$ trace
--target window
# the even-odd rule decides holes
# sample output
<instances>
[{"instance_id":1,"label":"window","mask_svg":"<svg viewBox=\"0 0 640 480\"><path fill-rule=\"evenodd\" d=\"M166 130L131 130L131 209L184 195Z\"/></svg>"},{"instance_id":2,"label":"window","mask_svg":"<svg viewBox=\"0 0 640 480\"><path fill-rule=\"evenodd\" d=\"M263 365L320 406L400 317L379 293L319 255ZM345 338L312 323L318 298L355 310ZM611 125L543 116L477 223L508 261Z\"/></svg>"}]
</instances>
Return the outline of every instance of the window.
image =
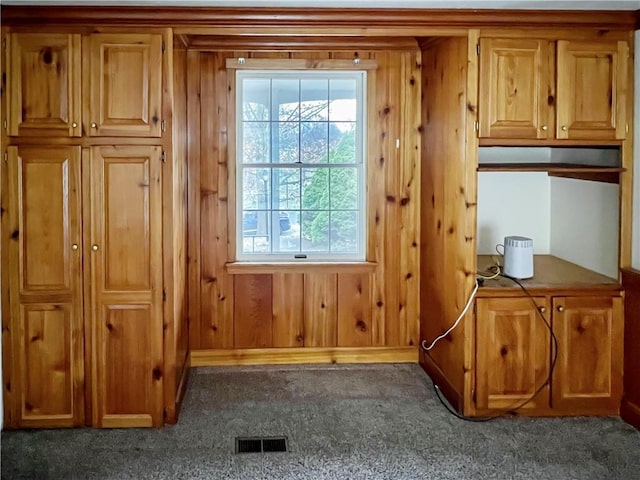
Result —
<instances>
[{"instance_id":1,"label":"window","mask_svg":"<svg viewBox=\"0 0 640 480\"><path fill-rule=\"evenodd\" d=\"M269 71L239 70L237 74L237 236L237 260L284 261L288 260L337 261L359 261L365 259L365 100L366 71Z\"/></svg>"}]
</instances>

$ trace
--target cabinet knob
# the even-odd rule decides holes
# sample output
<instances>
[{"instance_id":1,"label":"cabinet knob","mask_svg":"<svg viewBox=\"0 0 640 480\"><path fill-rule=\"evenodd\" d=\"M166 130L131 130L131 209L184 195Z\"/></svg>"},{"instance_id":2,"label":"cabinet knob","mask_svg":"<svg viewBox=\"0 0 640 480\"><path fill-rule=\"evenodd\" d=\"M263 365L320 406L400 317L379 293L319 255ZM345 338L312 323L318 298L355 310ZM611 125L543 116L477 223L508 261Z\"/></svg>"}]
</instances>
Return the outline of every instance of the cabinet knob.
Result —
<instances>
[{"instance_id":1,"label":"cabinet knob","mask_svg":"<svg viewBox=\"0 0 640 480\"><path fill-rule=\"evenodd\" d=\"M78 125L77 122L72 122L72 128L77 128Z\"/></svg>"},{"instance_id":2,"label":"cabinet knob","mask_svg":"<svg viewBox=\"0 0 640 480\"><path fill-rule=\"evenodd\" d=\"M547 131L548 130L548 126L546 125L542 125L541 129L544 131Z\"/></svg>"},{"instance_id":3,"label":"cabinet knob","mask_svg":"<svg viewBox=\"0 0 640 480\"><path fill-rule=\"evenodd\" d=\"M93 246L91 247L94 252L97 251L98 251L99 248L97 244L93 244L95 245L91 245Z\"/></svg>"},{"instance_id":4,"label":"cabinet knob","mask_svg":"<svg viewBox=\"0 0 640 480\"><path fill-rule=\"evenodd\" d=\"M564 307L560 305L557 308L557 309L559 312L563 312L564 311Z\"/></svg>"},{"instance_id":5,"label":"cabinet knob","mask_svg":"<svg viewBox=\"0 0 640 480\"><path fill-rule=\"evenodd\" d=\"M544 307L538 307L538 308L541 313L545 313L546 312L546 308Z\"/></svg>"},{"instance_id":6,"label":"cabinet knob","mask_svg":"<svg viewBox=\"0 0 640 480\"><path fill-rule=\"evenodd\" d=\"M72 244L71 248L73 251L77 251L79 247L78 248L78 244L74 244L76 243Z\"/></svg>"},{"instance_id":7,"label":"cabinet knob","mask_svg":"<svg viewBox=\"0 0 640 480\"><path fill-rule=\"evenodd\" d=\"M566 125L562 125L561 128L562 131L567 131L567 127Z\"/></svg>"},{"instance_id":8,"label":"cabinet knob","mask_svg":"<svg viewBox=\"0 0 640 480\"><path fill-rule=\"evenodd\" d=\"M97 129L97 123L93 122L92 124L91 122L91 128L96 129Z\"/></svg>"}]
</instances>

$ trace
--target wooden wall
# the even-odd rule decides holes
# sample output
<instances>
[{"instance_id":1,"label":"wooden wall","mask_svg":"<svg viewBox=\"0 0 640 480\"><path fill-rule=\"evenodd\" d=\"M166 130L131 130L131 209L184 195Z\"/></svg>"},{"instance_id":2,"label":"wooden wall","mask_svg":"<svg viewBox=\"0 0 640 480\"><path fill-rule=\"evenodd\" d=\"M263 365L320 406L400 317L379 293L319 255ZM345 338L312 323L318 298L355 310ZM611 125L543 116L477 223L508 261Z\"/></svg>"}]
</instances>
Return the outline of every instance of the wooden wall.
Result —
<instances>
[{"instance_id":1,"label":"wooden wall","mask_svg":"<svg viewBox=\"0 0 640 480\"><path fill-rule=\"evenodd\" d=\"M407 50L405 39L403 48L380 50L354 50L298 51L189 51L187 55L188 70L189 264L190 346L192 350L333 347L412 347L417 358L419 303L419 269L420 51L416 44ZM253 273L230 274L225 266L235 243L233 227L228 224L228 210L233 203L234 167L232 126L228 123L229 109L234 109L234 76L225 67L226 58L238 57L255 58L350 59L356 57L377 61L377 70L369 73L368 100L367 211L368 237L367 260L376 264L373 268L334 268L324 265L286 271L275 268Z\"/></svg>"},{"instance_id":2,"label":"wooden wall","mask_svg":"<svg viewBox=\"0 0 640 480\"><path fill-rule=\"evenodd\" d=\"M475 282L475 245L477 140L473 127L477 105L473 87L468 88L468 82L474 82L477 69L468 59L475 58L475 43L472 31L471 38L450 38L437 40L423 45L422 85L424 106L423 115L424 130L422 160L421 262L421 337L429 344L439 335L449 328L463 309ZM471 394L462 396L464 389L471 386L472 357L473 325L473 316L471 308L460 326L427 353L421 351L420 362L456 408L462 412L462 398L471 398ZM473 55L469 54L469 44L473 50Z\"/></svg>"},{"instance_id":3,"label":"wooden wall","mask_svg":"<svg viewBox=\"0 0 640 480\"><path fill-rule=\"evenodd\" d=\"M624 309L625 313L624 348L624 392L620 412L623 419L640 430L640 352L638 348L640 344L640 271L632 269L622 269L622 283L625 290L625 302Z\"/></svg>"}]
</instances>

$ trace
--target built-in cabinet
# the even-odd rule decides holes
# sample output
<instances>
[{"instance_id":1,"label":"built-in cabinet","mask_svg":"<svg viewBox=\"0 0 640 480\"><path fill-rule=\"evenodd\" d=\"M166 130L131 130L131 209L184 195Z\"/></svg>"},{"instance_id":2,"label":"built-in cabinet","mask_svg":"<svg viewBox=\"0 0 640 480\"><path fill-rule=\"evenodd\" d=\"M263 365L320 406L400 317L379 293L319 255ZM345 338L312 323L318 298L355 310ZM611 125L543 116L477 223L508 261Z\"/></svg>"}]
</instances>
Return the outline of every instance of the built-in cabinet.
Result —
<instances>
[{"instance_id":1,"label":"built-in cabinet","mask_svg":"<svg viewBox=\"0 0 640 480\"><path fill-rule=\"evenodd\" d=\"M173 265L172 243L163 244L165 214L174 219L174 199L165 193L164 173L171 177L173 169L165 164L167 141L144 139L162 136L163 34L134 33L80 35L15 33L8 34L8 133L13 137L7 151L6 182L8 193L3 194L3 248L8 248L9 315L2 315L11 350L5 353L5 402L7 427L66 427L87 424L102 427L158 426L164 424L164 364L165 300L174 290L163 278L165 258ZM93 144L91 137L110 137L108 145ZM59 142L45 145L41 138L50 138ZM67 140L60 145L60 137L81 137ZM80 69L85 75L81 88Z\"/></svg>"},{"instance_id":2,"label":"built-in cabinet","mask_svg":"<svg viewBox=\"0 0 640 480\"><path fill-rule=\"evenodd\" d=\"M482 38L479 43L480 73L479 133L481 138L506 139L552 139L613 140L626 138L626 108L628 45L623 41L550 40L522 38Z\"/></svg>"},{"instance_id":3,"label":"built-in cabinet","mask_svg":"<svg viewBox=\"0 0 640 480\"><path fill-rule=\"evenodd\" d=\"M476 303L476 336L477 352L475 402L479 413L516 410L530 414L618 414L622 392L622 334L623 322L622 299L619 295L592 294L587 296L582 291L580 296L554 296L551 291L548 296L531 298L526 296L479 298Z\"/></svg>"}]
</instances>

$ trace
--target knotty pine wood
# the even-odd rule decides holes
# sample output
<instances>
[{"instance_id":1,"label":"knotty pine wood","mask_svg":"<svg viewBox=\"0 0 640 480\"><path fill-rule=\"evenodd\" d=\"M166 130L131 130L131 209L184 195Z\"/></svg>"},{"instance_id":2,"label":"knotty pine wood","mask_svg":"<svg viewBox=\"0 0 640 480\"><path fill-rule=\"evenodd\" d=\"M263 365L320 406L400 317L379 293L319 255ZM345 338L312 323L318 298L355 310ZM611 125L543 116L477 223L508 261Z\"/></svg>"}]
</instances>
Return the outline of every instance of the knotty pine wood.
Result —
<instances>
[{"instance_id":1,"label":"knotty pine wood","mask_svg":"<svg viewBox=\"0 0 640 480\"><path fill-rule=\"evenodd\" d=\"M469 52L467 39L452 38L433 43L423 53L422 85L423 93L423 145L421 185L422 194L421 229L421 303L420 339L430 342L449 327L462 310L472 289L475 278L475 211L476 207L475 172L477 161L467 149L468 113L477 111L477 107L466 95L468 70L474 67L468 63ZM465 384L465 356L469 335L473 332L469 313L459 328L424 356L430 356L431 361L422 360L423 367L429 371L434 364L457 393L456 397L462 397Z\"/></svg>"},{"instance_id":2,"label":"knotty pine wood","mask_svg":"<svg viewBox=\"0 0 640 480\"><path fill-rule=\"evenodd\" d=\"M371 332L371 312L369 275L363 274L337 274L337 343L339 347L345 346L354 347L365 347L372 345Z\"/></svg>"},{"instance_id":3,"label":"knotty pine wood","mask_svg":"<svg viewBox=\"0 0 640 480\"><path fill-rule=\"evenodd\" d=\"M8 71L10 97L8 117L8 133L13 136L66 136L78 137L81 133L81 99L80 95L81 71L81 44L80 35L70 34L20 33L7 36L7 49L10 53L10 67Z\"/></svg>"},{"instance_id":4,"label":"knotty pine wood","mask_svg":"<svg viewBox=\"0 0 640 480\"><path fill-rule=\"evenodd\" d=\"M307 51L290 53L286 51L253 52L240 50L221 52L188 52L189 180L189 228L191 349L219 349L250 348L244 343L237 345L238 340L254 339L254 347L361 346L409 346L418 343L418 258L419 172L419 52L377 51ZM369 127L367 168L368 238L367 263L350 269L346 264L333 273L331 265L297 267L291 271L262 265L255 271L233 262L235 253L235 157L234 116L235 110L234 75L226 71L227 58L351 59L355 56L377 62L378 69L368 72ZM241 280L233 289L234 277L266 275L271 277L270 319L252 311L257 305L236 306L241 285L254 280ZM364 293L353 298L337 294L338 277L358 277ZM248 318L261 318L272 334L270 345L260 345L265 339L245 330L255 326ZM365 333L357 320L366 321ZM396 148L396 139L400 139L400 149Z\"/></svg>"},{"instance_id":5,"label":"knotty pine wood","mask_svg":"<svg viewBox=\"0 0 640 480\"><path fill-rule=\"evenodd\" d=\"M298 348L237 349L225 350L214 349L210 350L192 350L191 355L191 366L256 365L262 365L324 363L416 363L418 359L418 347L332 347L328 348L318 347L304 347Z\"/></svg>"},{"instance_id":6,"label":"knotty pine wood","mask_svg":"<svg viewBox=\"0 0 640 480\"><path fill-rule=\"evenodd\" d=\"M553 297L553 330L558 341L558 358L552 382L552 408L575 415L584 414L595 411L601 414L618 415L622 396L623 356L623 301L621 297L604 296L600 297Z\"/></svg>"},{"instance_id":7,"label":"knotty pine wood","mask_svg":"<svg viewBox=\"0 0 640 480\"><path fill-rule=\"evenodd\" d=\"M85 270L89 269L90 299L90 316L86 320L91 331L92 399L93 426L104 427L141 426L161 426L163 422L163 365L162 198L161 147L124 146L120 147L93 147L89 163L83 165L84 185L88 185L84 203L91 212L85 266Z\"/></svg>"},{"instance_id":8,"label":"knotty pine wood","mask_svg":"<svg viewBox=\"0 0 640 480\"><path fill-rule=\"evenodd\" d=\"M80 426L84 420L84 378L81 264L82 260L80 162L80 149L71 147L51 148L10 147L6 174L11 180L5 204L10 240L3 245L8 254L8 295L9 307L2 319L8 327L4 345L11 358L6 367L5 390L11 394L5 397L6 421L5 426L10 428L36 426L59 427Z\"/></svg>"},{"instance_id":9,"label":"knotty pine wood","mask_svg":"<svg viewBox=\"0 0 640 480\"><path fill-rule=\"evenodd\" d=\"M234 304L234 348L263 348L272 346L273 342L272 315L272 276L267 274L260 275L239 275L232 277L234 282L234 296L237 300Z\"/></svg>"},{"instance_id":10,"label":"knotty pine wood","mask_svg":"<svg viewBox=\"0 0 640 480\"><path fill-rule=\"evenodd\" d=\"M638 347L640 343L640 271L632 269L622 269L622 283L625 290L624 311L624 363L623 367L624 373L624 393L621 408L621 415L623 419L640 429L640 351Z\"/></svg>"}]
</instances>

